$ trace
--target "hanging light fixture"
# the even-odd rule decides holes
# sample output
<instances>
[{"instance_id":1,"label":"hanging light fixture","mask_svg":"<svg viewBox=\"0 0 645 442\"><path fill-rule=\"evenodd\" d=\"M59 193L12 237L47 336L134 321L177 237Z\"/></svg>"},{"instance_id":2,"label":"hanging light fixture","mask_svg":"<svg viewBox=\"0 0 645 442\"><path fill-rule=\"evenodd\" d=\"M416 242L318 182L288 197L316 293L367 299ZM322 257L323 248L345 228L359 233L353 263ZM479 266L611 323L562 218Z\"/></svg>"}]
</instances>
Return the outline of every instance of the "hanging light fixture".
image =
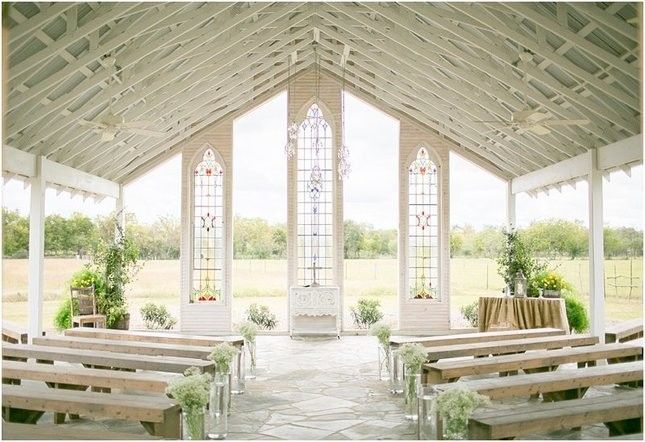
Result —
<instances>
[{"instance_id":1,"label":"hanging light fixture","mask_svg":"<svg viewBox=\"0 0 645 442\"><path fill-rule=\"evenodd\" d=\"M351 171L351 165L349 161L349 150L345 141L345 74L346 70L345 67L347 59L344 53L341 63L343 68L342 75L341 107L341 145L338 150L338 172L339 180L343 180L348 178Z\"/></svg>"},{"instance_id":2,"label":"hanging light fixture","mask_svg":"<svg viewBox=\"0 0 645 442\"><path fill-rule=\"evenodd\" d=\"M290 54L288 58L288 86L287 90L288 94L288 120L290 117L291 121L287 126L287 140L285 146L285 154L289 160L295 156L298 134L298 124L295 120L295 118L291 104L292 100L292 87L291 68L292 58L294 58L294 54Z\"/></svg>"}]
</instances>

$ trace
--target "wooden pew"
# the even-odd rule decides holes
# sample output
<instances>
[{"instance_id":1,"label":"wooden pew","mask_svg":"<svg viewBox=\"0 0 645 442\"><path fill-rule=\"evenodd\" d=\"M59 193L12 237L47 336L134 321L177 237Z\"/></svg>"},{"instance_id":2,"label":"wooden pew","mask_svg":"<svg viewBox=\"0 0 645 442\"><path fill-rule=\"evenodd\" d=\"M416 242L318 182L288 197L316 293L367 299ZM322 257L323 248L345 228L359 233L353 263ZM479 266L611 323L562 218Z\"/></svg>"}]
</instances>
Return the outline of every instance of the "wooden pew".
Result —
<instances>
[{"instance_id":1,"label":"wooden pew","mask_svg":"<svg viewBox=\"0 0 645 442\"><path fill-rule=\"evenodd\" d=\"M162 438L147 434L133 433L125 433L103 429L99 427L91 428L67 427L63 425L47 424L39 424L35 425L4 422L2 424L2 439L5 440L157 440Z\"/></svg>"},{"instance_id":2,"label":"wooden pew","mask_svg":"<svg viewBox=\"0 0 645 442\"><path fill-rule=\"evenodd\" d=\"M145 342L197 346L204 346L211 347L226 342L238 347L244 344L242 336L206 336L175 333L144 331L116 330L110 329L75 328L65 330L64 335L70 336L111 340Z\"/></svg>"},{"instance_id":3,"label":"wooden pew","mask_svg":"<svg viewBox=\"0 0 645 442\"><path fill-rule=\"evenodd\" d=\"M636 319L619 323L606 328L605 335L605 343L619 342L623 342L638 338L643 337L643 318Z\"/></svg>"},{"instance_id":4,"label":"wooden pew","mask_svg":"<svg viewBox=\"0 0 645 442\"><path fill-rule=\"evenodd\" d=\"M156 356L168 356L185 358L206 359L212 351L212 347L199 346L190 346L183 344L171 344L115 340L64 336L48 336L33 339L33 344L36 345L54 347L62 347L87 350L105 351L112 352Z\"/></svg>"},{"instance_id":5,"label":"wooden pew","mask_svg":"<svg viewBox=\"0 0 645 442\"><path fill-rule=\"evenodd\" d=\"M390 346L394 348L398 347L406 343L417 343L427 347L465 344L472 343L486 342L515 339L522 339L534 337L557 336L566 334L564 330L553 328L538 328L534 329L527 329L498 331L480 332L460 334L434 336L417 338L413 337L395 336L390 339Z\"/></svg>"},{"instance_id":6,"label":"wooden pew","mask_svg":"<svg viewBox=\"0 0 645 442\"><path fill-rule=\"evenodd\" d=\"M65 388L70 386L87 388L89 386L110 389L145 391L164 394L170 377L157 374L129 372L68 366L19 362L15 361L2 361L2 379L12 379L42 381L55 388Z\"/></svg>"},{"instance_id":7,"label":"wooden pew","mask_svg":"<svg viewBox=\"0 0 645 442\"><path fill-rule=\"evenodd\" d=\"M150 434L163 437L176 439L180 437L180 406L169 399L161 396L139 396L119 394L108 394L85 391L81 391L54 389L47 389L10 385L5 385L2 393L3 417L5 421L24 423L35 423L44 412L65 413L71 413L91 417L121 419L132 421L139 421Z\"/></svg>"},{"instance_id":8,"label":"wooden pew","mask_svg":"<svg viewBox=\"0 0 645 442\"><path fill-rule=\"evenodd\" d=\"M599 342L598 337L589 335L565 335L561 336L551 336L532 338L476 343L430 347L426 347L427 353L427 361L434 362L442 359L469 356L482 356L497 355L519 353L531 350L535 350L556 349L560 348L593 345Z\"/></svg>"},{"instance_id":9,"label":"wooden pew","mask_svg":"<svg viewBox=\"0 0 645 442\"><path fill-rule=\"evenodd\" d=\"M214 365L212 361L164 356L165 357L118 353L102 351L82 350L63 347L50 347L35 345L11 345L5 344L2 348L3 359L23 360L32 359L39 361L56 361L82 364L91 368L106 368L130 370L144 370L174 373L182 373L188 368L194 366L207 373L214 374Z\"/></svg>"},{"instance_id":10,"label":"wooden pew","mask_svg":"<svg viewBox=\"0 0 645 442\"><path fill-rule=\"evenodd\" d=\"M611 436L622 434L637 433L642 432L643 402L643 389L592 398L577 399L552 403L536 403L500 410L487 410L474 413L469 420L469 438L477 440L513 438L519 436L565 429L570 429L603 422L608 428Z\"/></svg>"},{"instance_id":11,"label":"wooden pew","mask_svg":"<svg viewBox=\"0 0 645 442\"><path fill-rule=\"evenodd\" d=\"M446 360L423 365L423 371L424 383L430 383L435 384L447 382L453 382L464 376L494 373L503 373L521 370L528 372L552 370L563 364L572 363L587 364L602 360L620 360L624 361L642 359L643 355L643 347L637 345L616 343L548 350L540 350L517 354L460 360Z\"/></svg>"},{"instance_id":12,"label":"wooden pew","mask_svg":"<svg viewBox=\"0 0 645 442\"><path fill-rule=\"evenodd\" d=\"M28 343L28 334L26 329L13 323L3 320L2 323L2 341L16 344L17 343L21 343L25 344Z\"/></svg>"},{"instance_id":13,"label":"wooden pew","mask_svg":"<svg viewBox=\"0 0 645 442\"><path fill-rule=\"evenodd\" d=\"M542 394L545 401L555 401L581 398L590 386L608 385L639 381L643 381L643 365L641 361L626 363L548 372L520 375L502 378L492 378L461 381L456 383L437 385L439 391L463 387L487 396L493 399L512 397L537 395Z\"/></svg>"}]
</instances>

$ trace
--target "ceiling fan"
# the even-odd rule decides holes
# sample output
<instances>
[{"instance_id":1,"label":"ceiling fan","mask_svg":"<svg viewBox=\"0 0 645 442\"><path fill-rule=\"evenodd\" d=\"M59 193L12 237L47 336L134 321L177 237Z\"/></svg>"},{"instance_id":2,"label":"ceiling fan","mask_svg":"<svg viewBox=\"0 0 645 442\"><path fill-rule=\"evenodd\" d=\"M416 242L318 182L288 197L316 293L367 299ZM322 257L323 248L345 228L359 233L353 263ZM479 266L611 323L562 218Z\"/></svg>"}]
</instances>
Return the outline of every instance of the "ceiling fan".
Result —
<instances>
[{"instance_id":1,"label":"ceiling fan","mask_svg":"<svg viewBox=\"0 0 645 442\"><path fill-rule=\"evenodd\" d=\"M497 120L491 121L475 121L478 123L485 123L493 127L517 129L516 132L520 134L530 132L536 135L546 135L550 133L552 127L560 126L581 125L585 125L591 122L586 119L554 119L550 113L541 111L530 107L527 100L528 82L528 77L524 69L523 81L525 88L524 97L525 109L518 111L512 113L510 121L501 121ZM532 53L523 51L520 55L520 63L523 69L532 59Z\"/></svg>"},{"instance_id":2,"label":"ceiling fan","mask_svg":"<svg viewBox=\"0 0 645 442\"><path fill-rule=\"evenodd\" d=\"M91 127L93 131L100 134L102 142L112 141L119 132L123 132L153 137L165 137L167 134L163 132L146 129L153 122L143 120L126 122L123 117L113 113L112 106L112 98L111 96L108 103L109 113L103 117L98 121L87 120L83 119L79 120L79 124L83 126ZM116 59L111 56L102 61L108 70L112 71L108 83L108 89L116 76L118 82L118 67L116 63Z\"/></svg>"}]
</instances>

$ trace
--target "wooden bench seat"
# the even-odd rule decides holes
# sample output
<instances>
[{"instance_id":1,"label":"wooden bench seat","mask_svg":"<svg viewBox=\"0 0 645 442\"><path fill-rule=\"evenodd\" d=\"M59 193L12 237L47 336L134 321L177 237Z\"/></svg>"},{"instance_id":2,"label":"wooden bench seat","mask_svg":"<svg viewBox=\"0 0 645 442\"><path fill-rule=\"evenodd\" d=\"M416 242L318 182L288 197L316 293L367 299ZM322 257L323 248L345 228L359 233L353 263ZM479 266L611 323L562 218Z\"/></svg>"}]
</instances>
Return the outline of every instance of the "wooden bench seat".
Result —
<instances>
[{"instance_id":1,"label":"wooden bench seat","mask_svg":"<svg viewBox=\"0 0 645 442\"><path fill-rule=\"evenodd\" d=\"M533 350L555 349L560 348L593 345L598 343L598 337L589 335L565 335L561 336L550 336L542 337L488 342L430 347L424 348L427 352L427 361L432 362L442 359L469 356L485 356L518 353Z\"/></svg>"},{"instance_id":2,"label":"wooden bench seat","mask_svg":"<svg viewBox=\"0 0 645 442\"><path fill-rule=\"evenodd\" d=\"M5 440L157 440L161 437L156 437L149 434L131 433L126 433L103 429L99 427L87 429L76 426L72 427L67 427L63 425L47 424L37 424L37 425L2 422L2 439Z\"/></svg>"},{"instance_id":3,"label":"wooden bench seat","mask_svg":"<svg viewBox=\"0 0 645 442\"><path fill-rule=\"evenodd\" d=\"M643 318L639 318L632 320L623 322L607 327L605 333L605 343L619 342L623 342L638 338L643 336Z\"/></svg>"},{"instance_id":4,"label":"wooden bench seat","mask_svg":"<svg viewBox=\"0 0 645 442\"><path fill-rule=\"evenodd\" d=\"M643 381L643 365L641 361L626 363L539 373L518 375L510 377L470 380L436 386L438 390L442 391L454 388L464 387L494 399L542 394L545 401L554 401L578 398L583 396L589 387L593 386L618 384L628 382Z\"/></svg>"},{"instance_id":5,"label":"wooden bench seat","mask_svg":"<svg viewBox=\"0 0 645 442\"><path fill-rule=\"evenodd\" d=\"M206 346L211 347L224 342L228 342L235 346L239 346L243 345L243 338L240 336L207 336L165 332L141 331L120 330L106 329L83 329L76 328L65 330L64 335L69 336L102 339L108 339L112 340L145 342L188 345L195 346Z\"/></svg>"},{"instance_id":6,"label":"wooden bench seat","mask_svg":"<svg viewBox=\"0 0 645 442\"><path fill-rule=\"evenodd\" d=\"M599 423L604 423L609 429L611 436L625 434L642 432L643 402L643 389L592 398L577 399L559 402L537 403L514 407L509 409L476 411L470 418L468 423L470 439L476 440L513 438L522 435L548 432L557 430L568 429Z\"/></svg>"},{"instance_id":7,"label":"wooden bench seat","mask_svg":"<svg viewBox=\"0 0 645 442\"><path fill-rule=\"evenodd\" d=\"M33 340L34 345L80 349L144 355L155 356L167 356L200 359L206 359L212 351L212 347L200 346L190 346L183 344L171 344L115 340L66 336L48 336L35 338Z\"/></svg>"},{"instance_id":8,"label":"wooden bench seat","mask_svg":"<svg viewBox=\"0 0 645 442\"><path fill-rule=\"evenodd\" d=\"M170 377L152 373L139 373L110 370L85 368L76 366L67 366L31 363L12 361L3 361L2 368L2 380L25 380L42 381L55 388L71 386L86 387L98 387L104 389L117 389L129 391L133 390L159 393L164 394Z\"/></svg>"},{"instance_id":9,"label":"wooden bench seat","mask_svg":"<svg viewBox=\"0 0 645 442\"><path fill-rule=\"evenodd\" d=\"M28 334L26 328L19 326L16 324L3 320L2 323L2 339L4 342L15 343L21 343L25 344L28 343Z\"/></svg>"},{"instance_id":10,"label":"wooden bench seat","mask_svg":"<svg viewBox=\"0 0 645 442\"><path fill-rule=\"evenodd\" d=\"M144 427L151 434L168 438L180 438L180 406L169 399L161 396L150 397L119 394L108 394L84 391L53 389L47 389L10 385L4 385L2 395L3 415L4 421L24 423L35 423L44 412L67 413L96 418L110 418L141 422Z\"/></svg>"},{"instance_id":11,"label":"wooden bench seat","mask_svg":"<svg viewBox=\"0 0 645 442\"><path fill-rule=\"evenodd\" d=\"M555 336L567 334L564 330L553 328L538 328L536 329L528 329L467 333L461 334L433 336L429 337L415 337L395 336L390 339L390 346L395 348L406 343L417 343L427 347L436 346L454 345L515 339L521 339L534 337Z\"/></svg>"},{"instance_id":12,"label":"wooden bench seat","mask_svg":"<svg viewBox=\"0 0 645 442\"><path fill-rule=\"evenodd\" d=\"M521 370L528 372L537 371L552 370L563 364L572 363L586 364L602 360L613 360L620 361L642 359L643 353L643 347L629 343L624 344L618 343L548 350L540 350L517 354L459 360L446 360L423 365L424 383L430 383L435 384L455 381L464 376L509 372Z\"/></svg>"},{"instance_id":13,"label":"wooden bench seat","mask_svg":"<svg viewBox=\"0 0 645 442\"><path fill-rule=\"evenodd\" d=\"M14 345L4 344L2 348L2 355L3 359L23 360L28 359L35 359L39 361L56 361L82 364L91 368L107 368L133 370L144 370L177 373L182 373L188 368L194 366L207 373L214 374L214 365L212 361L164 356L153 356L119 353L103 351L83 350L64 347L50 347L35 345Z\"/></svg>"}]
</instances>

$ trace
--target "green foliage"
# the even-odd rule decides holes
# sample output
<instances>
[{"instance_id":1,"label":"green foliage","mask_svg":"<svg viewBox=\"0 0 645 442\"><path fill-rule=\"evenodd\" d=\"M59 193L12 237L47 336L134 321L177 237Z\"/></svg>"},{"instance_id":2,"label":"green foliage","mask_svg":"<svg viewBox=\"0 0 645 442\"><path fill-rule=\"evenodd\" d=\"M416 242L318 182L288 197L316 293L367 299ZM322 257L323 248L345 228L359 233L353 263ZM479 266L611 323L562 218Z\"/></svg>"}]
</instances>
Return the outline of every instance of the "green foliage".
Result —
<instances>
[{"instance_id":1,"label":"green foliage","mask_svg":"<svg viewBox=\"0 0 645 442\"><path fill-rule=\"evenodd\" d=\"M235 217L234 222L234 235L233 244L234 258L273 259L286 258L286 249L287 239L286 226L283 224L269 224L266 220L259 218L249 218Z\"/></svg>"},{"instance_id":2,"label":"green foliage","mask_svg":"<svg viewBox=\"0 0 645 442\"><path fill-rule=\"evenodd\" d=\"M269 307L262 304L252 303L246 311L247 316L247 320L257 325L261 329L265 330L269 330L273 329L277 326L277 322L276 315L270 312Z\"/></svg>"},{"instance_id":3,"label":"green foliage","mask_svg":"<svg viewBox=\"0 0 645 442\"><path fill-rule=\"evenodd\" d=\"M461 306L460 309L462 315L469 323L473 327L478 327L479 300L476 300L471 303L466 305Z\"/></svg>"},{"instance_id":4,"label":"green foliage","mask_svg":"<svg viewBox=\"0 0 645 442\"><path fill-rule=\"evenodd\" d=\"M188 427L188 431L192 439L199 439L203 438L203 414L204 407L208 404L210 383L212 378L209 374L205 373L204 374L198 373L198 369L191 370L196 367L186 370L184 377L174 378L170 381L168 386L165 392L179 403L182 412L186 414L186 423Z\"/></svg>"},{"instance_id":5,"label":"green foliage","mask_svg":"<svg viewBox=\"0 0 645 442\"><path fill-rule=\"evenodd\" d=\"M490 401L487 397L462 387L456 387L446 390L437 396L436 403L437 411L444 422L444 426L445 438L449 440L457 440L468 439L468 420L474 410L481 406L490 405Z\"/></svg>"},{"instance_id":6,"label":"green foliage","mask_svg":"<svg viewBox=\"0 0 645 442\"><path fill-rule=\"evenodd\" d=\"M383 230L375 230L371 225L363 223L357 223L347 219L344 223L344 259L370 258L385 257L396 257L397 249L397 232L395 229Z\"/></svg>"},{"instance_id":7,"label":"green foliage","mask_svg":"<svg viewBox=\"0 0 645 442\"><path fill-rule=\"evenodd\" d=\"M381 323L375 323L370 327L369 334L375 336L383 348L388 349L390 344L389 342L391 335L391 328L387 324Z\"/></svg>"},{"instance_id":8,"label":"green foliage","mask_svg":"<svg viewBox=\"0 0 645 442\"><path fill-rule=\"evenodd\" d=\"M571 293L566 293L563 297L565 301L566 313L570 329L578 333L584 333L589 327L589 318L585 306L576 296Z\"/></svg>"},{"instance_id":9,"label":"green foliage","mask_svg":"<svg viewBox=\"0 0 645 442\"><path fill-rule=\"evenodd\" d=\"M537 273L532 280L532 284L537 288L542 288L548 290L554 290L559 291L565 289L570 289L571 285L563 278L563 276L554 271L544 270Z\"/></svg>"},{"instance_id":10,"label":"green foliage","mask_svg":"<svg viewBox=\"0 0 645 442\"><path fill-rule=\"evenodd\" d=\"M91 268L90 265L85 265L82 269L73 274L70 280L70 287L91 287L93 286L95 290L95 294L103 293L105 289L105 283L101 274Z\"/></svg>"},{"instance_id":11,"label":"green foliage","mask_svg":"<svg viewBox=\"0 0 645 442\"><path fill-rule=\"evenodd\" d=\"M2 214L3 218L2 222L3 234L3 256L13 258L26 258L28 255L29 233L29 221L27 217L22 217L18 211L12 211L2 208Z\"/></svg>"},{"instance_id":12,"label":"green foliage","mask_svg":"<svg viewBox=\"0 0 645 442\"><path fill-rule=\"evenodd\" d=\"M520 233L514 230L504 232L505 240L497 258L498 270L499 275L503 278L504 282L513 289L515 276L520 270L529 282L529 283L535 275L545 269L545 265L539 263L534 256L531 244L521 237ZM536 296L538 293L531 293L531 287L529 284L529 295Z\"/></svg>"},{"instance_id":13,"label":"green foliage","mask_svg":"<svg viewBox=\"0 0 645 442\"><path fill-rule=\"evenodd\" d=\"M361 329L366 328L379 321L384 317L380 309L380 300L376 299L361 298L357 301L357 305L351 307L351 315L356 326Z\"/></svg>"},{"instance_id":14,"label":"green foliage","mask_svg":"<svg viewBox=\"0 0 645 442\"><path fill-rule=\"evenodd\" d=\"M172 328L176 324L177 320L173 317L167 309L166 305L162 304L158 305L152 302L148 302L140 308L140 312L145 325L147 329L156 329L167 330Z\"/></svg>"},{"instance_id":15,"label":"green foliage","mask_svg":"<svg viewBox=\"0 0 645 442\"><path fill-rule=\"evenodd\" d=\"M421 368L427 357L427 352L421 344L411 343L406 343L401 346L399 353L402 362L411 373L420 373Z\"/></svg>"},{"instance_id":16,"label":"green foliage","mask_svg":"<svg viewBox=\"0 0 645 442\"><path fill-rule=\"evenodd\" d=\"M64 297L61 301L55 313L54 320L54 325L57 330L61 331L72 327L72 318L70 306L71 304L71 297ZM79 308L77 299L75 301L74 310L74 314L77 314Z\"/></svg>"},{"instance_id":17,"label":"green foliage","mask_svg":"<svg viewBox=\"0 0 645 442\"><path fill-rule=\"evenodd\" d=\"M228 342L224 342L215 346L212 351L207 358L215 363L215 369L217 372L225 374L229 372L231 367L232 358L238 354L238 350Z\"/></svg>"}]
</instances>

